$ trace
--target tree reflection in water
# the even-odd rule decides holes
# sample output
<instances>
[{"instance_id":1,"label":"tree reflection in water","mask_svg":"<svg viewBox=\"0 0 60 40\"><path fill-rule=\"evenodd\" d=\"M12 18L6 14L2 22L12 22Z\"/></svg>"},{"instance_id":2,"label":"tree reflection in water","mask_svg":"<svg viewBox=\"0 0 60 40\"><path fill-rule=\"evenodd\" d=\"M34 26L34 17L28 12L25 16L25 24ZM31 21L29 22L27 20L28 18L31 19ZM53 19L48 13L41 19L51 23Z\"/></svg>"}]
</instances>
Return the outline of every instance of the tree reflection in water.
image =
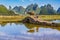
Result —
<instances>
[{"instance_id":1,"label":"tree reflection in water","mask_svg":"<svg viewBox=\"0 0 60 40\"><path fill-rule=\"evenodd\" d=\"M7 23L2 23L4 22L0 23L0 24L3 28Z\"/></svg>"},{"instance_id":2,"label":"tree reflection in water","mask_svg":"<svg viewBox=\"0 0 60 40\"><path fill-rule=\"evenodd\" d=\"M24 24L26 28L30 29L26 31L28 32L33 33L35 32L38 32L40 27L46 28L50 28L60 30L60 26L58 27L46 26L33 24L27 23L16 22L2 22L0 23L1 27L5 27L5 25L7 25L9 23L11 26L12 24L13 23L16 25L20 25Z\"/></svg>"},{"instance_id":3,"label":"tree reflection in water","mask_svg":"<svg viewBox=\"0 0 60 40\"><path fill-rule=\"evenodd\" d=\"M3 38L9 38L10 39L11 38L12 39L13 38L13 40L14 40L14 38L16 38L20 40L20 39L23 39L24 40L27 39L28 36L30 40L31 40L31 38L35 39L35 40L41 40L41 37L43 40L48 40L48 39L52 40L52 39L55 40L55 39L58 39L59 40L60 39L60 26L59 27L52 27L52 26L43 26L43 25L30 24L30 23L21 23L21 22L3 22L3 23L0 23L0 32L2 32L2 33L0 33L0 35L4 34L5 36L2 36L2 40ZM10 38L9 35L13 35ZM5 34L9 34L9 35L5 35ZM17 35L17 37L15 37L15 35ZM54 30L54 29L57 29L57 30ZM13 37L14 34L14 37ZM22 35L22 38L21 38ZM50 34L50 33L52 33ZM57 34L55 35L55 34ZM58 31L57 31L58 30ZM0 37L1 37L1 36ZM6 36L6 37L5 37ZM23 38L24 38L24 39Z\"/></svg>"},{"instance_id":4,"label":"tree reflection in water","mask_svg":"<svg viewBox=\"0 0 60 40\"><path fill-rule=\"evenodd\" d=\"M46 28L50 28L59 30L60 32L60 25L59 27L47 26L39 25L27 23L24 23L24 25L30 30L27 30L27 32L34 33L35 32L39 32L40 27Z\"/></svg>"},{"instance_id":5,"label":"tree reflection in water","mask_svg":"<svg viewBox=\"0 0 60 40\"><path fill-rule=\"evenodd\" d=\"M35 27L33 28L28 30L28 32L34 33L32 32L38 32L39 28L40 27Z\"/></svg>"}]
</instances>

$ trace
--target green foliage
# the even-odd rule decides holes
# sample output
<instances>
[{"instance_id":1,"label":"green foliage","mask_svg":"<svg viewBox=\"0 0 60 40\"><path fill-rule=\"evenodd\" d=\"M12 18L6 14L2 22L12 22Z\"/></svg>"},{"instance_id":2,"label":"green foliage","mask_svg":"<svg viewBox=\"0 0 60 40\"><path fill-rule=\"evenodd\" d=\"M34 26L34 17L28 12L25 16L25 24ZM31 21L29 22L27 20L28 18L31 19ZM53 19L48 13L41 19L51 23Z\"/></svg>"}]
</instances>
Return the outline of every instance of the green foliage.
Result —
<instances>
[{"instance_id":1,"label":"green foliage","mask_svg":"<svg viewBox=\"0 0 60 40\"><path fill-rule=\"evenodd\" d=\"M15 15L15 14L12 10L8 10L4 5L0 5L0 15Z\"/></svg>"},{"instance_id":2,"label":"green foliage","mask_svg":"<svg viewBox=\"0 0 60 40\"><path fill-rule=\"evenodd\" d=\"M19 14L15 14L12 10L10 10L7 15L17 15Z\"/></svg>"},{"instance_id":3,"label":"green foliage","mask_svg":"<svg viewBox=\"0 0 60 40\"><path fill-rule=\"evenodd\" d=\"M7 8L3 5L0 5L0 13L7 13L8 12Z\"/></svg>"}]
</instances>

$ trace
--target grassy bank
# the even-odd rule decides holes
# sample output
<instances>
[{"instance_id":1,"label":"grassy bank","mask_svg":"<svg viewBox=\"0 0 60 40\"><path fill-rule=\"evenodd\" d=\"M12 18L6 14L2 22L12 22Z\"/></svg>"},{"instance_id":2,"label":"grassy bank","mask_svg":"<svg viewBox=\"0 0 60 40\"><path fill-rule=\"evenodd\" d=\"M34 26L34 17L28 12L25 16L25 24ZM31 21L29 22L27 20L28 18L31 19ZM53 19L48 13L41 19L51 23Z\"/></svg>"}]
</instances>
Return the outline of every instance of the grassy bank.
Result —
<instances>
[{"instance_id":1,"label":"grassy bank","mask_svg":"<svg viewBox=\"0 0 60 40\"><path fill-rule=\"evenodd\" d=\"M21 21L26 17L30 15L20 15L18 16L0 16L0 22L5 21ZM60 15L39 15L38 19L45 20L60 20Z\"/></svg>"},{"instance_id":2,"label":"grassy bank","mask_svg":"<svg viewBox=\"0 0 60 40\"><path fill-rule=\"evenodd\" d=\"M19 16L0 16L0 22L11 21L20 21L24 19L26 17L21 15Z\"/></svg>"},{"instance_id":3,"label":"grassy bank","mask_svg":"<svg viewBox=\"0 0 60 40\"><path fill-rule=\"evenodd\" d=\"M37 18L44 20L60 20L60 15L39 15L39 17Z\"/></svg>"}]
</instances>

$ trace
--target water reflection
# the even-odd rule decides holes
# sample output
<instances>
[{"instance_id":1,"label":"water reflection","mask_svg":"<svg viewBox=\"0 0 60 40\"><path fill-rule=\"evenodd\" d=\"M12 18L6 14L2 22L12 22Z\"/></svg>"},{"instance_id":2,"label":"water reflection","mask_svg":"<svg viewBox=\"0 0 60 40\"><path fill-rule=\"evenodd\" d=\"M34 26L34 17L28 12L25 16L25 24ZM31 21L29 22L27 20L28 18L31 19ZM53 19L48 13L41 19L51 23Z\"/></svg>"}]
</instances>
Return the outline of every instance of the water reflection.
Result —
<instances>
[{"instance_id":1,"label":"water reflection","mask_svg":"<svg viewBox=\"0 0 60 40\"><path fill-rule=\"evenodd\" d=\"M35 27L33 28L28 30L27 32L32 32L30 33L37 32L38 32L39 28L40 27Z\"/></svg>"},{"instance_id":2,"label":"water reflection","mask_svg":"<svg viewBox=\"0 0 60 40\"><path fill-rule=\"evenodd\" d=\"M0 40L2 37L2 39L7 37L8 38L10 39L13 38L13 40L15 39L18 40L16 39L21 40L19 39L26 40L24 39L28 40L29 39L30 40L34 40L32 39L37 40L41 40L41 38L44 40L49 40L47 39L53 40L51 39L55 40L55 39L59 40L60 38L60 27L56 27L48 26L39 25L27 23L15 22L8 22L10 23L6 22L4 23L0 23ZM29 38L27 38L27 37L28 37Z\"/></svg>"},{"instance_id":3,"label":"water reflection","mask_svg":"<svg viewBox=\"0 0 60 40\"><path fill-rule=\"evenodd\" d=\"M60 25L59 27L47 26L39 25L33 24L25 23L25 26L30 30L27 32L34 32L35 29L37 33L40 27L46 28L50 28L60 30Z\"/></svg>"},{"instance_id":4,"label":"water reflection","mask_svg":"<svg viewBox=\"0 0 60 40\"><path fill-rule=\"evenodd\" d=\"M3 28L7 23L0 23L0 24Z\"/></svg>"},{"instance_id":5,"label":"water reflection","mask_svg":"<svg viewBox=\"0 0 60 40\"><path fill-rule=\"evenodd\" d=\"M54 20L51 22L60 23L60 20Z\"/></svg>"},{"instance_id":6,"label":"water reflection","mask_svg":"<svg viewBox=\"0 0 60 40\"><path fill-rule=\"evenodd\" d=\"M6 22L4 23L0 23L0 26L3 27L5 27L8 23L10 26L14 24L13 23L17 26L18 25L24 25L24 27L25 27L30 30L27 30L27 32L31 32L31 33L35 32L39 32L38 31L40 27L46 28L50 28L60 30L60 25L59 27L47 26L39 25L27 23L15 22L8 22L10 23Z\"/></svg>"}]
</instances>

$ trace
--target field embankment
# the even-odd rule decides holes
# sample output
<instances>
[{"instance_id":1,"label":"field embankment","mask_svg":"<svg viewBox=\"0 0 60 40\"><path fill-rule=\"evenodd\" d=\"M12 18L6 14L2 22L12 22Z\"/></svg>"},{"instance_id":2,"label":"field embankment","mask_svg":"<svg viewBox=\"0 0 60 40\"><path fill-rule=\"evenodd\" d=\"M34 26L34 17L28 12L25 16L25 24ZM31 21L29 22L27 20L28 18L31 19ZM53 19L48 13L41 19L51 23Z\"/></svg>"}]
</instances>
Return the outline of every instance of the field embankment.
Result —
<instances>
[{"instance_id":1,"label":"field embankment","mask_svg":"<svg viewBox=\"0 0 60 40\"><path fill-rule=\"evenodd\" d=\"M60 15L39 15L39 17L37 18L44 20L60 20Z\"/></svg>"},{"instance_id":2,"label":"field embankment","mask_svg":"<svg viewBox=\"0 0 60 40\"><path fill-rule=\"evenodd\" d=\"M19 16L0 16L0 22L11 21L20 21L26 17L21 15Z\"/></svg>"},{"instance_id":3,"label":"field embankment","mask_svg":"<svg viewBox=\"0 0 60 40\"><path fill-rule=\"evenodd\" d=\"M20 15L18 16L0 16L0 22L9 21L21 21L26 17L31 15ZM39 14L38 19L43 20L60 20L60 15L40 15ZM32 16L33 17L36 15Z\"/></svg>"}]
</instances>

